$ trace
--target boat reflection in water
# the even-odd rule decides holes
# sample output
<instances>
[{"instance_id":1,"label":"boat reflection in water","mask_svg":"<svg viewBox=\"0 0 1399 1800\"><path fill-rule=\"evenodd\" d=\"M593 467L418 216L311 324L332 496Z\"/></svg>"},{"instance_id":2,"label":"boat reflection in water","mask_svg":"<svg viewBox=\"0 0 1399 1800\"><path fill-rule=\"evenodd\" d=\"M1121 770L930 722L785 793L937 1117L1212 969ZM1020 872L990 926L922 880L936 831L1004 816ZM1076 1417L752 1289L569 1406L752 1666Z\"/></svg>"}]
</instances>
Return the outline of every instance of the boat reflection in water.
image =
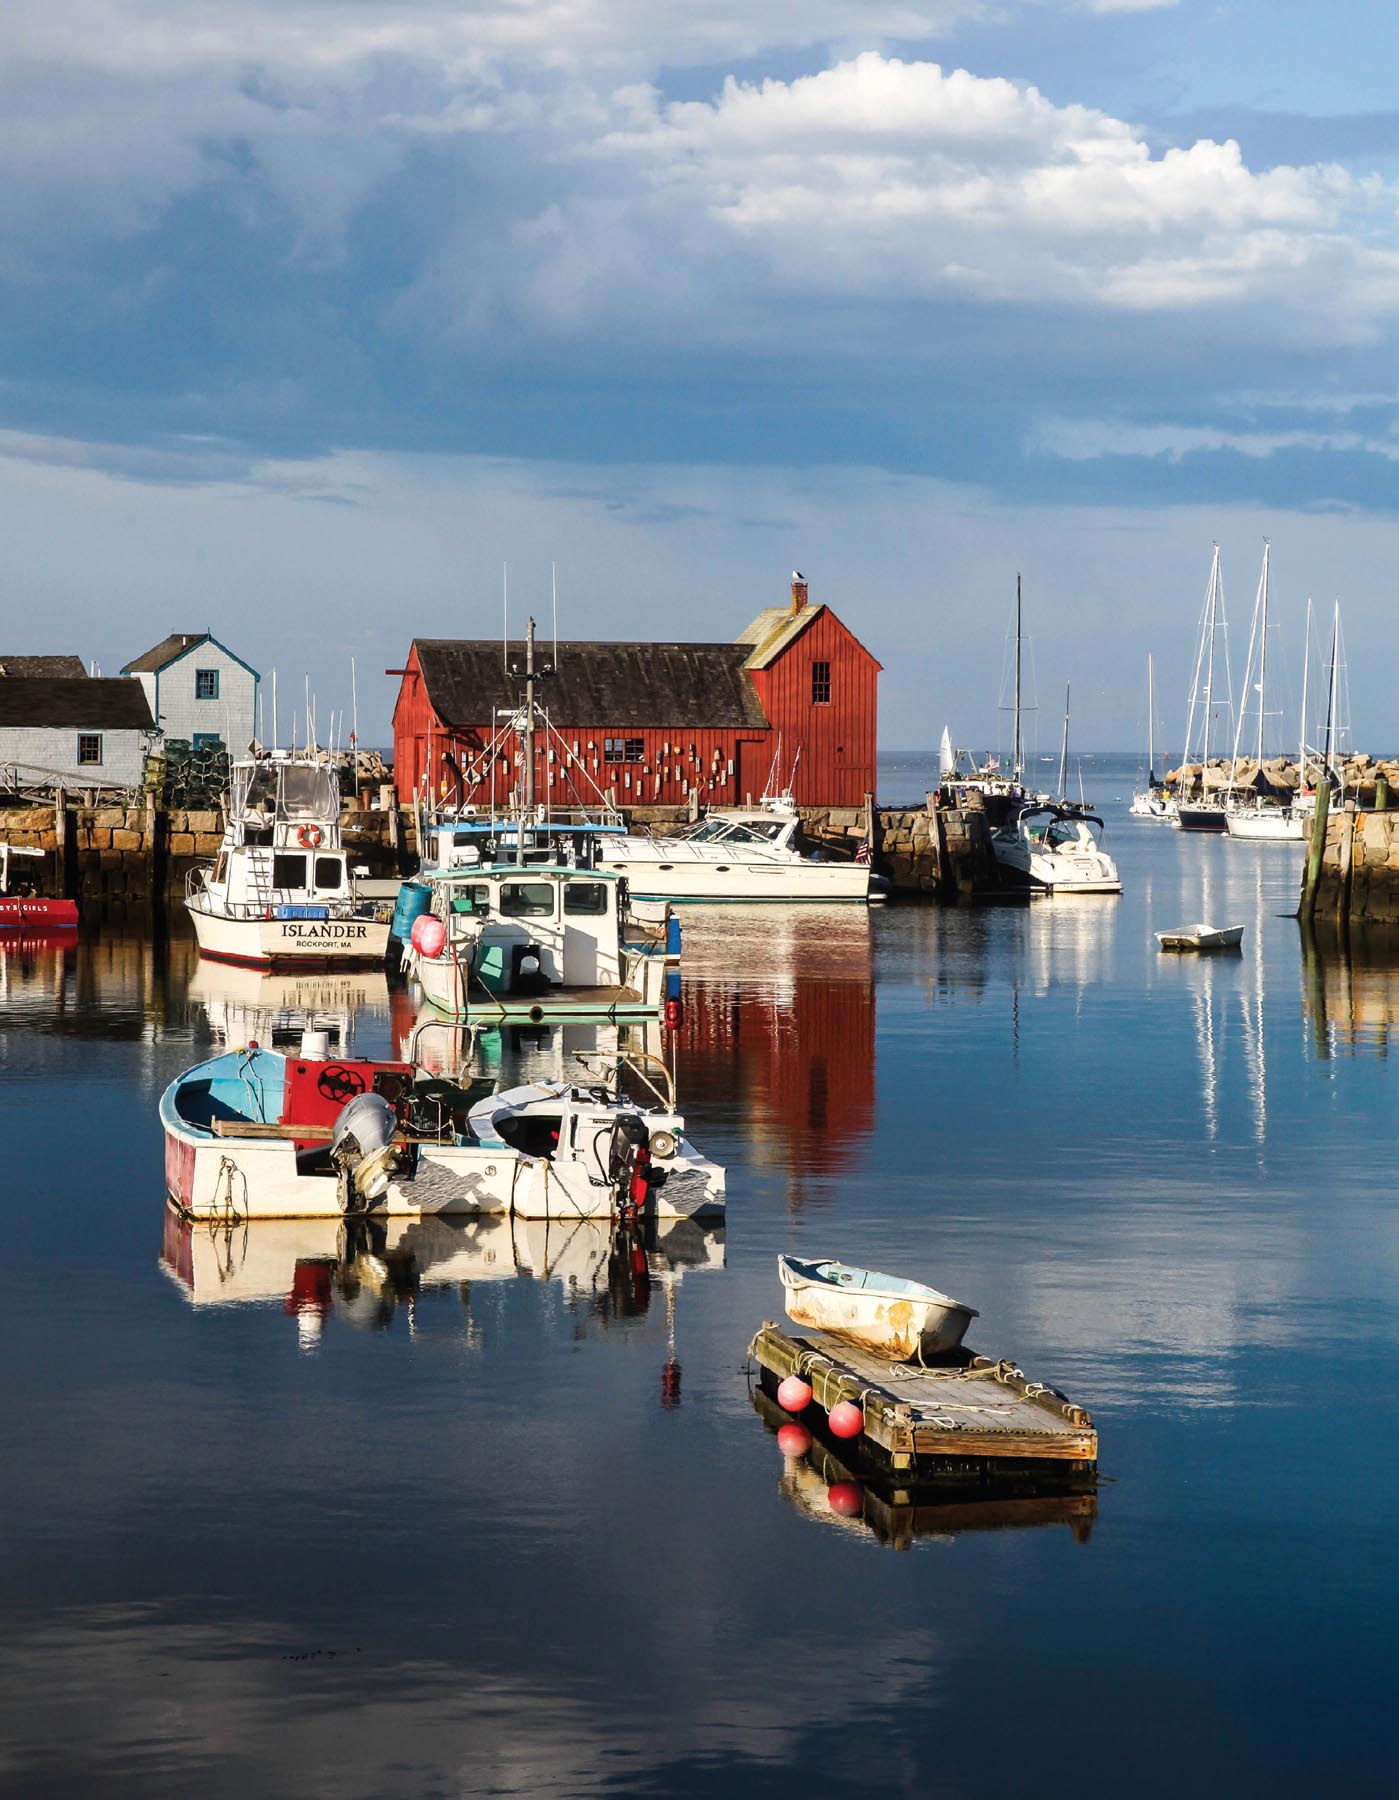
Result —
<instances>
[{"instance_id":1,"label":"boat reflection in water","mask_svg":"<svg viewBox=\"0 0 1399 1800\"><path fill-rule=\"evenodd\" d=\"M954 1484L945 1476L935 1484L872 1471L847 1444L842 1450L785 1413L760 1387L752 1389L753 1407L773 1435L793 1425L810 1442L796 1455L781 1451L780 1492L799 1512L817 1523L905 1551L921 1539L945 1543L966 1532L1066 1525L1077 1542L1087 1543L1097 1516L1097 1493L1067 1479L1008 1477L968 1484Z\"/></svg>"},{"instance_id":2,"label":"boat reflection in water","mask_svg":"<svg viewBox=\"0 0 1399 1800\"><path fill-rule=\"evenodd\" d=\"M760 1165L786 1167L796 1175L819 1168L832 1173L861 1154L875 1123L875 994L871 917L866 909L841 906L712 906L686 915L682 1022L678 1033L687 1099L694 1105L713 1105L727 1121L735 1092L746 1096L742 1114L746 1155Z\"/></svg>"},{"instance_id":3,"label":"boat reflection in water","mask_svg":"<svg viewBox=\"0 0 1399 1800\"><path fill-rule=\"evenodd\" d=\"M480 1343L481 1321L473 1314L473 1292L479 1284L526 1281L558 1284L581 1329L591 1318L605 1323L646 1315L658 1290L665 1302L673 1345L666 1379L678 1401L680 1368L673 1355L675 1291L686 1272L724 1268L725 1227L686 1220L648 1222L625 1228L598 1220L531 1220L499 1215L450 1220L439 1217L245 1222L235 1225L186 1218L167 1205L160 1264L195 1308L279 1303L296 1321L303 1347L314 1348L333 1317L369 1329L387 1329L401 1311L412 1333L418 1330L423 1299L455 1295L466 1318L468 1343Z\"/></svg>"},{"instance_id":4,"label":"boat reflection in water","mask_svg":"<svg viewBox=\"0 0 1399 1800\"><path fill-rule=\"evenodd\" d=\"M295 1048L307 1029L325 1031L335 1055L351 1054L357 1022L387 1025L390 1015L390 991L383 969L270 972L200 959L189 976L188 997L203 1009L213 1038L226 1049L241 1048L254 1041L266 1048Z\"/></svg>"}]
</instances>

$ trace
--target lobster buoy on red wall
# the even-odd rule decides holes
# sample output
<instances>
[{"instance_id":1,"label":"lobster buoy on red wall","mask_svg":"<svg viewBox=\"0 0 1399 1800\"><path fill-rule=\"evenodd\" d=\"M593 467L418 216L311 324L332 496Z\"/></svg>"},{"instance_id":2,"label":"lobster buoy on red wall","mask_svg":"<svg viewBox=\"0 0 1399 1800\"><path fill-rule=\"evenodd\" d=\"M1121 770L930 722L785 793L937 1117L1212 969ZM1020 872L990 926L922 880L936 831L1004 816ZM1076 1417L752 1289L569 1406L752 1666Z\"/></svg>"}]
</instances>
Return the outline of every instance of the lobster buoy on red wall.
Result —
<instances>
[{"instance_id":1,"label":"lobster buoy on red wall","mask_svg":"<svg viewBox=\"0 0 1399 1800\"><path fill-rule=\"evenodd\" d=\"M424 913L413 922L410 934L410 942L421 955L430 958L439 957L446 942L446 929L442 920L432 914Z\"/></svg>"}]
</instances>

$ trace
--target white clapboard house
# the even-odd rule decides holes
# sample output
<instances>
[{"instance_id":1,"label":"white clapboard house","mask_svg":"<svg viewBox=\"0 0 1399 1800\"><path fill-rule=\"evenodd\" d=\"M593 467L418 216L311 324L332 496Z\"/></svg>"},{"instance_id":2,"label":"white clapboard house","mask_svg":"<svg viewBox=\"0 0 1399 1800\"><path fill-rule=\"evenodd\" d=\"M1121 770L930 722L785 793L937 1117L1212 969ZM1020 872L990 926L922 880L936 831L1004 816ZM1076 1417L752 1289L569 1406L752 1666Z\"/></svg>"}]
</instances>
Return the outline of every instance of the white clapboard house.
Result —
<instances>
[{"instance_id":1,"label":"white clapboard house","mask_svg":"<svg viewBox=\"0 0 1399 1800\"><path fill-rule=\"evenodd\" d=\"M157 735L150 708L140 683L128 679L13 675L0 676L0 786L140 787L143 777L145 758Z\"/></svg>"},{"instance_id":2,"label":"white clapboard house","mask_svg":"<svg viewBox=\"0 0 1399 1800\"><path fill-rule=\"evenodd\" d=\"M243 753L255 736L259 674L208 632L197 634L174 633L124 667L123 674L135 678L144 690L156 723L166 740L187 740L197 747L212 746L216 741L232 754Z\"/></svg>"}]
</instances>

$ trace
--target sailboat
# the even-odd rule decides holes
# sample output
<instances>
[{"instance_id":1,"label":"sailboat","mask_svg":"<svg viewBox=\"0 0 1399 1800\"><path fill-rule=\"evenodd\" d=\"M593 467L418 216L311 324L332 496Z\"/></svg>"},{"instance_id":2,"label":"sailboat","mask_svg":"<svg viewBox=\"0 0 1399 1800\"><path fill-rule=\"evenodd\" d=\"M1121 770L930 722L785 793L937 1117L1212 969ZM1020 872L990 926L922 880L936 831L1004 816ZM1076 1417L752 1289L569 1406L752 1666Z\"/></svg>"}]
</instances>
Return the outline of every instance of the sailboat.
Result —
<instances>
[{"instance_id":1,"label":"sailboat","mask_svg":"<svg viewBox=\"0 0 1399 1800\"><path fill-rule=\"evenodd\" d=\"M1287 842L1301 840L1304 834L1304 816L1269 790L1262 772L1266 702L1266 672L1269 593L1270 547L1265 539L1262 570L1251 629L1248 664L1244 676L1246 692L1253 672L1254 645L1258 645L1258 720L1256 750L1256 786L1248 800L1232 795L1227 811L1227 830L1232 837L1260 841ZM1240 737L1245 716L1241 710L1235 736L1233 769L1237 768Z\"/></svg>"},{"instance_id":2,"label":"sailboat","mask_svg":"<svg viewBox=\"0 0 1399 1800\"><path fill-rule=\"evenodd\" d=\"M1154 671L1152 654L1148 652L1148 760L1146 789L1134 794L1129 810L1134 817L1162 820L1170 819L1172 803L1164 788L1157 780L1154 769Z\"/></svg>"},{"instance_id":3,"label":"sailboat","mask_svg":"<svg viewBox=\"0 0 1399 1800\"><path fill-rule=\"evenodd\" d=\"M1215 704L1214 692L1217 638L1223 633L1226 689L1229 685L1227 645L1227 621L1224 617L1219 546L1215 543L1193 679L1174 825L1185 831L1224 833L1227 829L1227 813L1221 798L1209 796L1205 784L1209 761L1210 726ZM1199 761L1199 795L1186 799L1186 770L1190 764L1196 712L1201 707L1203 714ZM1224 704L1232 707L1232 694Z\"/></svg>"}]
</instances>

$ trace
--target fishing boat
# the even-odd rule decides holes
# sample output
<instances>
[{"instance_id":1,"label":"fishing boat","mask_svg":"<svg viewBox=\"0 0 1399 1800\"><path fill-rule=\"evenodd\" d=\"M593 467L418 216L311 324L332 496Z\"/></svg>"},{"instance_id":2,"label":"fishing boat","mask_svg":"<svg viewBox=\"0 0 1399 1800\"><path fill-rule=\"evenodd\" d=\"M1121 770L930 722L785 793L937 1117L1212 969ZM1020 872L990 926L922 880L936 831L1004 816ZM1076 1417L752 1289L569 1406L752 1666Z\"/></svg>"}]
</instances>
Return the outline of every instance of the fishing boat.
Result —
<instances>
[{"instance_id":1,"label":"fishing boat","mask_svg":"<svg viewBox=\"0 0 1399 1800\"><path fill-rule=\"evenodd\" d=\"M778 1263L787 1314L794 1322L823 1330L900 1361L922 1359L956 1349L977 1311L921 1283L827 1260L805 1261L779 1254Z\"/></svg>"},{"instance_id":2,"label":"fishing boat","mask_svg":"<svg viewBox=\"0 0 1399 1800\"><path fill-rule=\"evenodd\" d=\"M632 897L643 900L753 902L866 902L883 896L872 875L867 844L853 860L828 860L818 852L804 854L800 848L802 821L789 793L765 797L759 807L710 810L704 817L673 836L626 835L603 840L601 866L626 879Z\"/></svg>"},{"instance_id":3,"label":"fishing boat","mask_svg":"<svg viewBox=\"0 0 1399 1800\"><path fill-rule=\"evenodd\" d=\"M548 805L535 803L534 736L553 731L536 697L535 623L529 619L520 703L480 755L490 767L509 740L518 739L523 779L504 810L480 817L475 808L436 812L421 826L430 857L415 881L403 885L395 912L393 934L405 942L404 967L438 1015L456 1022L604 1018L612 1020L678 1015L680 930L665 900L633 900L626 876L606 865L606 846L625 834L611 819L556 817Z\"/></svg>"},{"instance_id":4,"label":"fishing boat","mask_svg":"<svg viewBox=\"0 0 1399 1800\"><path fill-rule=\"evenodd\" d=\"M55 931L75 929L79 923L76 902L67 899L35 895L29 883L11 873L12 858L37 859L45 855L41 849L0 842L0 931Z\"/></svg>"},{"instance_id":5,"label":"fishing boat","mask_svg":"<svg viewBox=\"0 0 1399 1800\"><path fill-rule=\"evenodd\" d=\"M1223 833L1229 828L1224 800L1209 794L1206 787L1212 722L1216 707L1215 677L1218 641L1222 638L1226 694L1222 709L1232 710L1232 688L1228 668L1227 625L1224 608L1219 545L1214 545L1205 603L1201 614L1201 630L1192 682L1186 732L1173 824L1183 831ZM1197 714L1201 720L1199 793L1186 796L1186 771L1190 764Z\"/></svg>"},{"instance_id":6,"label":"fishing boat","mask_svg":"<svg viewBox=\"0 0 1399 1800\"><path fill-rule=\"evenodd\" d=\"M1129 809L1130 814L1134 817L1166 821L1172 816L1173 804L1163 784L1157 781L1154 766L1154 670L1152 654L1148 653L1148 737L1147 782L1145 789L1134 793Z\"/></svg>"},{"instance_id":7,"label":"fishing boat","mask_svg":"<svg viewBox=\"0 0 1399 1800\"><path fill-rule=\"evenodd\" d=\"M1245 927L1241 926L1225 927L1214 927L1204 923L1191 925L1156 933L1161 951L1182 952L1204 952L1240 948Z\"/></svg>"},{"instance_id":8,"label":"fishing boat","mask_svg":"<svg viewBox=\"0 0 1399 1800\"><path fill-rule=\"evenodd\" d=\"M382 962L388 946L391 907L361 897L342 841L339 773L327 756L275 751L234 761L227 826L214 864L192 871L185 900L202 957L259 967Z\"/></svg>"},{"instance_id":9,"label":"fishing boat","mask_svg":"<svg viewBox=\"0 0 1399 1800\"><path fill-rule=\"evenodd\" d=\"M415 1059L328 1058L319 1034L308 1034L301 1055L285 1055L253 1044L200 1062L176 1077L160 1098L167 1196L184 1215L215 1220L502 1214L524 1218L705 1217L723 1213L725 1172L687 1142L669 1075L628 1057L602 1067L584 1062L587 1081L542 1080L498 1094L463 1073L456 1079L432 1075ZM630 1097L620 1078L628 1069L649 1092L649 1102Z\"/></svg>"},{"instance_id":10,"label":"fishing boat","mask_svg":"<svg viewBox=\"0 0 1399 1800\"><path fill-rule=\"evenodd\" d=\"M1097 815L1063 804L1022 807L991 834L991 843L999 868L1012 885L1026 888L1033 894L1120 894L1121 882L1115 863L1101 846L1102 820Z\"/></svg>"}]
</instances>

